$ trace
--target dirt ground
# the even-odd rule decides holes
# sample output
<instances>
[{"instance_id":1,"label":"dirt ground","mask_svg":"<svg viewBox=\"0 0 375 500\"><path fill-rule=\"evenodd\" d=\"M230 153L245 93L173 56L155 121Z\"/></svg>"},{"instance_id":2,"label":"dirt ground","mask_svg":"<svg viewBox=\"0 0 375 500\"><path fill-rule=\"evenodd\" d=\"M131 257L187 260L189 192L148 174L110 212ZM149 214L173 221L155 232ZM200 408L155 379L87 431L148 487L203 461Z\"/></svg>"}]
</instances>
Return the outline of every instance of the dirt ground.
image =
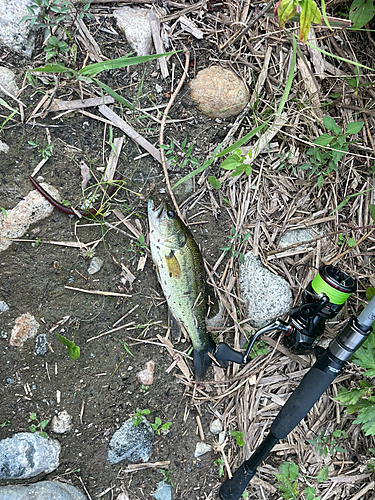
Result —
<instances>
[{"instance_id":1,"label":"dirt ground","mask_svg":"<svg viewBox=\"0 0 375 500\"><path fill-rule=\"evenodd\" d=\"M193 454L200 437L197 421L201 424L206 442L213 444L216 439L208 430L213 419L221 416L225 430L243 430L247 444L242 450L231 436L224 452L233 471L260 441L266 420L269 424L279 411L283 397L293 391L313 359L291 357L284 348L272 348L279 335L271 336L267 354L256 357L246 368L211 369L206 383L197 384L183 376L166 349L159 340L168 333L167 308L148 252L147 198L161 199L168 192L162 166L126 135L116 170L124 177L122 187L111 201L111 210L116 208L131 225L121 224L113 210L102 219L86 220L54 210L51 216L30 227L23 241L16 241L0 255L0 297L10 309L0 314L1 384L0 439L28 429L32 412L40 422L65 409L73 418L73 430L57 437L62 446L59 469L26 482L58 478L72 483L91 498L114 499L125 489L131 500L152 498L158 482L167 477L173 484L173 499L214 499L227 471L220 477L219 462L224 457L217 449L196 459ZM373 277L371 235L355 250L336 244L339 232L361 239L371 221L366 208L373 192L352 199L336 218L329 214L345 196L373 187L373 144L364 134L374 135L373 114L366 114L368 123L355 155L342 162L342 173L327 178L322 190L296 167L304 161L282 160L292 142L302 156L307 147L303 141L317 138L318 124L311 111L303 110L303 81L298 77L289 97L292 114L287 128L294 140L281 132L253 168L250 204L244 176L236 184L223 175L221 190L214 190L199 174L176 191L176 197L206 260L218 292L226 301L226 319L218 337L238 346L246 309L240 298L238 278L239 259L223 252L232 225L252 238L235 248L242 253L254 247L267 266L287 280L297 301L300 289L297 280L308 279L306 271L294 268L295 264L325 262L349 249L338 263L349 273L354 270L362 285L340 322L356 312ZM33 118L36 107L45 94L63 101L100 96L100 90L94 85L44 74L33 81L25 79L27 69L44 65L45 59L40 35L34 57L30 62L5 53L1 63L16 72L25 119L14 117L3 126L0 138L11 147L9 154L2 154L0 169L0 206L9 211L32 190L28 177L43 157L29 140L41 146L53 143L52 155L37 174L74 207L82 204L81 161L89 165L92 187L101 179L111 153L113 139L124 136L123 131L104 123L96 106L85 110L92 114L45 112ZM187 14L201 26L206 19L205 39L198 40L175 27L170 50L188 48L192 57L187 78L169 114L164 133L165 143L194 145L193 154L203 162L230 131L237 117L215 121L199 113L189 96L188 83L199 70L216 63L234 68L243 78L257 81L267 47L274 51L268 79L252 117L266 119L273 112L283 92L290 46L271 21L264 21L250 32L257 40L267 32L267 41L246 52L240 41L225 53L217 47L237 30L228 21L240 13L242 3L217 4L211 1L201 23L198 7ZM374 445L333 400L340 384L334 385L299 427L288 437L259 469L259 477L248 488L248 498L274 500L282 497L273 474L285 459L299 464L304 484L312 484L324 499L374 499L373 488L356 497L375 478L366 465L366 450ZM169 58L168 67L174 67L173 79L162 80L157 61L102 73L99 78L134 105L134 111L115 103L111 108L157 148L162 111L183 73L183 52ZM106 461L107 443L117 428L138 409L150 409L149 421L173 422L167 434L155 437L148 468L134 471L124 463L110 464ZM132 52L111 16L113 4L92 4L95 19L86 21L104 56L113 59ZM320 227L336 235L312 242L309 250L267 261L267 252L276 250L280 237L286 229L326 217ZM344 77L321 79L321 109L340 120L362 119L362 115L351 117L340 111L340 103L348 94L360 108L372 98L363 86L356 95ZM20 348L8 345L15 318L27 312L34 315L49 343L45 356L35 355L33 339ZM304 440L310 428L316 433L338 427L351 432L343 454L325 462ZM343 51L358 43L357 57L368 64L365 34L344 33L338 43ZM136 378L148 360L155 361L154 383L146 388ZM55 333L73 339L82 351L78 360L72 361ZM189 162L168 172L172 184L193 170ZM257 123L248 118L242 122L231 142L248 133ZM168 1L170 17L164 25L172 27L183 8ZM360 380L360 370L350 363L341 381ZM104 265L96 275L87 274L92 256L101 257ZM320 485L315 479L318 469L329 463L330 478ZM176 350L188 353L189 341L171 339ZM88 294L65 287L112 292L123 296ZM78 41L77 66L82 66L87 52ZM221 178L220 164L216 162L209 173ZM134 277L134 282L124 279L124 265ZM341 322L328 329L328 337L337 332ZM304 139L299 144L296 137L302 130ZM2 107L2 121L8 115ZM332 96L343 89L341 97Z\"/></svg>"}]
</instances>

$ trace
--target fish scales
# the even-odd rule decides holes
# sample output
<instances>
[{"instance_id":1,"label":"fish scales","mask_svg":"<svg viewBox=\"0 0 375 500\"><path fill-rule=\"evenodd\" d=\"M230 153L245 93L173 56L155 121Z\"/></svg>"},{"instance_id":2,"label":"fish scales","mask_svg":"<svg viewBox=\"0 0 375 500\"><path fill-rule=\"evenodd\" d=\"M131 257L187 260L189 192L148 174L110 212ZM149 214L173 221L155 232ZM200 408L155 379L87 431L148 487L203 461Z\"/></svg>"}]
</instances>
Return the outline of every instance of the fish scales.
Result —
<instances>
[{"instance_id":1,"label":"fish scales","mask_svg":"<svg viewBox=\"0 0 375 500\"><path fill-rule=\"evenodd\" d=\"M206 329L207 302L203 263L199 249L190 232L165 201L156 209L151 199L148 206L150 233L150 243L152 259L155 265L158 278L169 308L175 319L184 326L192 341L193 347L194 369L197 380L201 380L205 375L207 368L212 364L208 353L214 350L215 344Z\"/></svg>"}]
</instances>

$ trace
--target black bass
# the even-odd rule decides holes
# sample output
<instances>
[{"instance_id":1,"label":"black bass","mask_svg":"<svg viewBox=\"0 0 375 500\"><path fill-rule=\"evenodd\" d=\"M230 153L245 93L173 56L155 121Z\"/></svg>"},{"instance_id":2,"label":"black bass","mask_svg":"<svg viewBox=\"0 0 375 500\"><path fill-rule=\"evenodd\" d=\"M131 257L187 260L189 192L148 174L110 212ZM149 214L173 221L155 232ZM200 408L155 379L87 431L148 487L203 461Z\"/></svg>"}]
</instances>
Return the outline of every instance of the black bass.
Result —
<instances>
[{"instance_id":1,"label":"black bass","mask_svg":"<svg viewBox=\"0 0 375 500\"><path fill-rule=\"evenodd\" d=\"M172 208L164 201L156 209L153 200L148 200L148 213L150 233L150 243L152 259L156 268L159 282L161 286L170 311L178 323L182 324L191 338L194 350L193 355L195 376L197 380L202 380L205 376L207 369L212 364L208 353L214 351L216 344L207 332L206 327L207 304L206 289L203 264L199 249L190 232Z\"/></svg>"}]
</instances>

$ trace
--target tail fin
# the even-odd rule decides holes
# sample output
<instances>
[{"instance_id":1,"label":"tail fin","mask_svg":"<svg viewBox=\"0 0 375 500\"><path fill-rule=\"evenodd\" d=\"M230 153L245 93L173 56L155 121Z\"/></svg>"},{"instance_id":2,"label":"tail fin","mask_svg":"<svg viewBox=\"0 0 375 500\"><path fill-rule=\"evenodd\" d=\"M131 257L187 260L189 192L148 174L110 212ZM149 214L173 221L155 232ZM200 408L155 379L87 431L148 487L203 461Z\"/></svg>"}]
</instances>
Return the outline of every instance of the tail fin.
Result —
<instances>
[{"instance_id":1,"label":"tail fin","mask_svg":"<svg viewBox=\"0 0 375 500\"><path fill-rule=\"evenodd\" d=\"M208 352L212 353L215 349L216 345L210 337L210 341L208 345L206 345L200 350L195 349L193 352L193 360L195 376L196 380L199 381L203 380L205 377L207 369L209 368L212 362L211 358L207 354Z\"/></svg>"}]
</instances>

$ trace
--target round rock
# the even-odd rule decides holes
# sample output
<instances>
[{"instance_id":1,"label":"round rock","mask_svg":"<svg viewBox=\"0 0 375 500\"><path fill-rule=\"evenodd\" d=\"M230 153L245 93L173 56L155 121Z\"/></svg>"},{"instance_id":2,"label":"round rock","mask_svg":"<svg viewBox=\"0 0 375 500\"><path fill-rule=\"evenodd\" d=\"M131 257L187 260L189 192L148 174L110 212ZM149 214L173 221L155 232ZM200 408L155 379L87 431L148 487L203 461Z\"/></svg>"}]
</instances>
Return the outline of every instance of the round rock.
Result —
<instances>
[{"instance_id":1,"label":"round rock","mask_svg":"<svg viewBox=\"0 0 375 500\"><path fill-rule=\"evenodd\" d=\"M244 83L233 71L217 66L213 66L200 71L194 79L189 84L191 91L190 97L198 104L198 110L204 114L211 118L226 118L237 115L244 109L249 100L249 91Z\"/></svg>"},{"instance_id":2,"label":"round rock","mask_svg":"<svg viewBox=\"0 0 375 500\"><path fill-rule=\"evenodd\" d=\"M48 473L54 471L59 465L59 455L61 447L59 442L49 438L45 438L33 433L16 433L11 438L7 438L0 441L0 480L5 479L25 479L37 476L43 472Z\"/></svg>"},{"instance_id":3,"label":"round rock","mask_svg":"<svg viewBox=\"0 0 375 500\"><path fill-rule=\"evenodd\" d=\"M86 497L75 487L66 483L61 483L53 481L42 481L37 483L25 486L18 485L0 486L0 500L86 500Z\"/></svg>"},{"instance_id":4,"label":"round rock","mask_svg":"<svg viewBox=\"0 0 375 500\"><path fill-rule=\"evenodd\" d=\"M122 426L115 432L110 441L108 446L107 457L108 462L113 463L117 463L124 460L134 463L140 460L147 462L149 458L149 453L151 452L154 435L154 432L149 422L145 418L136 426L134 426L133 420L130 418L122 424Z\"/></svg>"}]
</instances>

